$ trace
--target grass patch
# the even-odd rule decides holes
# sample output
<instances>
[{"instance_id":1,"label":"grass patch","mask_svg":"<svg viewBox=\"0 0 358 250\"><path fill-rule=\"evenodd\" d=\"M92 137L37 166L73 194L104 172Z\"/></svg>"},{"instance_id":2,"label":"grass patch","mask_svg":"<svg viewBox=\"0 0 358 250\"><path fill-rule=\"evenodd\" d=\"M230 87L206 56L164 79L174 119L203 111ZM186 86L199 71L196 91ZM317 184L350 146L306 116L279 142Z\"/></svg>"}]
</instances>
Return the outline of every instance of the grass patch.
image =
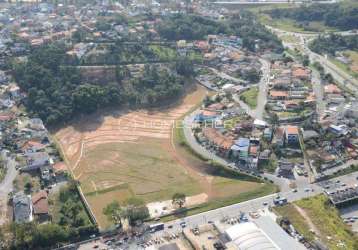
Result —
<instances>
[{"instance_id":1,"label":"grass patch","mask_svg":"<svg viewBox=\"0 0 358 250\"><path fill-rule=\"evenodd\" d=\"M177 56L176 50L172 49L173 48L157 45L149 45L149 48L152 50L159 60L167 61L174 60L178 57Z\"/></svg>"},{"instance_id":2,"label":"grass patch","mask_svg":"<svg viewBox=\"0 0 358 250\"><path fill-rule=\"evenodd\" d=\"M325 176L324 180L335 178L341 176L350 174L358 171L358 165L353 165L353 163L350 167L342 169L340 169L336 172L333 174Z\"/></svg>"},{"instance_id":3,"label":"grass patch","mask_svg":"<svg viewBox=\"0 0 358 250\"><path fill-rule=\"evenodd\" d=\"M288 204L284 206L277 206L273 208L275 212L285 218L289 218L290 221L296 230L301 234L309 241L314 241L315 237L314 233L310 230L310 228L308 224L302 216L295 208L292 204Z\"/></svg>"},{"instance_id":4,"label":"grass patch","mask_svg":"<svg viewBox=\"0 0 358 250\"><path fill-rule=\"evenodd\" d=\"M342 249L358 249L358 238L342 220L337 209L331 204L326 196L322 195L318 195L310 198L305 198L294 203L304 210L318 230L319 232L319 239L331 249L335 250ZM311 240L315 237L309 230L307 223L303 217L296 211L292 205L276 208L274 209L283 216L288 217L298 231ZM341 246L343 242L344 247Z\"/></svg>"},{"instance_id":5,"label":"grass patch","mask_svg":"<svg viewBox=\"0 0 358 250\"><path fill-rule=\"evenodd\" d=\"M6 174L7 170L5 167L0 167L0 182L3 180Z\"/></svg>"},{"instance_id":6,"label":"grass patch","mask_svg":"<svg viewBox=\"0 0 358 250\"><path fill-rule=\"evenodd\" d=\"M354 77L354 78L358 78L358 74L357 72L353 72L351 69L350 65L345 64L337 59L333 57L329 57L329 60L335 65L343 71L348 74ZM358 61L357 64L358 66Z\"/></svg>"},{"instance_id":7,"label":"grass patch","mask_svg":"<svg viewBox=\"0 0 358 250\"><path fill-rule=\"evenodd\" d=\"M241 100L246 103L249 107L253 109L256 108L257 104L257 99L259 90L258 87L253 87L248 90L243 92L240 96L240 100Z\"/></svg>"},{"instance_id":8,"label":"grass patch","mask_svg":"<svg viewBox=\"0 0 358 250\"><path fill-rule=\"evenodd\" d=\"M278 191L276 185L270 184L262 183L260 187L248 192L244 192L235 196L227 198L217 199L208 202L192 208L186 209L177 214L165 216L161 218L161 221L165 222L174 220L179 218L197 214L222 207L227 206L260 197L268 195L274 193Z\"/></svg>"}]
</instances>

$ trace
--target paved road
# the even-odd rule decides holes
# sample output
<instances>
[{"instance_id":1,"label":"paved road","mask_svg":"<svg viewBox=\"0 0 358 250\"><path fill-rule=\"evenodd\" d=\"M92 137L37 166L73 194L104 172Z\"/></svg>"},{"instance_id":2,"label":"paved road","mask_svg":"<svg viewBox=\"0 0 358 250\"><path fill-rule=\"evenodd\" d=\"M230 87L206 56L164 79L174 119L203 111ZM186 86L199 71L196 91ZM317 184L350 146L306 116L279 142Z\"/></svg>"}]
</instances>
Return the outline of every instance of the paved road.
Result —
<instances>
[{"instance_id":1,"label":"paved road","mask_svg":"<svg viewBox=\"0 0 358 250\"><path fill-rule=\"evenodd\" d=\"M309 41L317 37L320 33L313 34L299 33L286 31L275 28L269 26L265 26L269 29L275 33L279 36L286 35L291 35L297 38L297 42L283 42L284 46L289 47L287 48L293 49L297 45L303 48L302 52L307 55L308 55L311 62L315 62L316 61L320 63L323 67L326 73L330 73L337 82L342 85L355 92L358 90L358 79L356 79L352 76L341 69L331 62L325 57L311 51L308 46ZM356 35L357 34L350 31L345 31L341 32L334 32L335 34L344 35L342 36Z\"/></svg>"},{"instance_id":2,"label":"paved road","mask_svg":"<svg viewBox=\"0 0 358 250\"><path fill-rule=\"evenodd\" d=\"M265 107L267 100L267 88L270 78L270 64L267 60L261 59L260 60L262 67L261 66L262 75L261 79L259 83L259 91L257 99L257 106L254 111L255 117L256 118L262 120L263 120L263 115L265 111Z\"/></svg>"},{"instance_id":3,"label":"paved road","mask_svg":"<svg viewBox=\"0 0 358 250\"><path fill-rule=\"evenodd\" d=\"M273 199L278 196L287 198L288 202L290 202L317 195L323 192L326 185L330 185L332 190L337 187L344 183L348 186L353 185L358 183L357 181L358 173L351 174L339 177L333 179L312 184L309 184L305 187L297 188L297 193L290 190L273 194L247 201L224 207L213 210L199 214L187 217L166 223L166 229L169 225L174 227L166 230L170 232L174 232L181 231L181 227L180 223L186 222L187 226L192 227L203 224L207 223L209 221L218 221L226 217L231 217L238 216L242 212L248 213L253 212L266 207L267 206L274 206ZM339 184L337 183L339 179Z\"/></svg>"},{"instance_id":4,"label":"paved road","mask_svg":"<svg viewBox=\"0 0 358 250\"><path fill-rule=\"evenodd\" d=\"M270 64L267 60L261 59L260 58L262 76L258 85L259 90L257 98L257 105L255 109L251 109L246 103L241 100L240 99L239 95L235 94L233 96L234 101L240 104L240 105L250 117L257 119L263 120L264 113L265 111L265 107L267 100L267 86L269 82L270 74Z\"/></svg>"},{"instance_id":5,"label":"paved road","mask_svg":"<svg viewBox=\"0 0 358 250\"><path fill-rule=\"evenodd\" d=\"M6 222L8 221L7 214L7 207L8 195L12 190L13 192L13 182L17 176L18 172L15 167L16 165L16 161L12 158L9 157L6 162L7 166L7 171L6 175L4 179L0 184L0 226Z\"/></svg>"},{"instance_id":6,"label":"paved road","mask_svg":"<svg viewBox=\"0 0 358 250\"><path fill-rule=\"evenodd\" d=\"M316 106L316 110L318 115L323 116L326 108L326 104L324 100L324 93L323 86L321 83L321 79L319 73L315 70L313 70L312 75L312 88L314 93L316 97L316 101L317 105Z\"/></svg>"},{"instance_id":7,"label":"paved road","mask_svg":"<svg viewBox=\"0 0 358 250\"><path fill-rule=\"evenodd\" d=\"M242 84L242 83L246 84L247 82L247 81L237 78L231 76L223 72L211 67L206 67L209 69L215 74L220 77L224 79L230 80L236 83Z\"/></svg>"}]
</instances>

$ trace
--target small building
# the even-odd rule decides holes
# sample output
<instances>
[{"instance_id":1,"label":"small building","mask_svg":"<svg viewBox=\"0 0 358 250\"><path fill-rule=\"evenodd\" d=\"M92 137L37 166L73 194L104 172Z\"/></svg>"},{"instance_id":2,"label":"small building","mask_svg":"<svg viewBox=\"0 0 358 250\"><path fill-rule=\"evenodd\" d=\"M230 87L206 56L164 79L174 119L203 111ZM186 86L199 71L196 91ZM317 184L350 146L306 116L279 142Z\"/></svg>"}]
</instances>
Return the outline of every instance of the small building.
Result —
<instances>
[{"instance_id":1,"label":"small building","mask_svg":"<svg viewBox=\"0 0 358 250\"><path fill-rule=\"evenodd\" d=\"M345 116L357 119L358 117L358 102L353 102L353 103L345 105L344 110L344 112Z\"/></svg>"},{"instance_id":2,"label":"small building","mask_svg":"<svg viewBox=\"0 0 358 250\"><path fill-rule=\"evenodd\" d=\"M312 130L306 130L302 132L303 139L305 142L312 139L317 139L319 138L319 134L316 131Z\"/></svg>"},{"instance_id":3,"label":"small building","mask_svg":"<svg viewBox=\"0 0 358 250\"><path fill-rule=\"evenodd\" d=\"M26 195L22 192L21 192L14 194L12 202L13 206L13 213L14 221L17 223L22 223L31 222L33 219L33 209L31 201L31 197L28 195Z\"/></svg>"},{"instance_id":4,"label":"small building","mask_svg":"<svg viewBox=\"0 0 358 250\"><path fill-rule=\"evenodd\" d=\"M46 166L50 164L50 156L45 152L37 152L33 153L27 153L25 154L27 166L24 167L20 170L25 171L29 171L36 170L43 166Z\"/></svg>"},{"instance_id":5,"label":"small building","mask_svg":"<svg viewBox=\"0 0 358 250\"><path fill-rule=\"evenodd\" d=\"M267 126L267 122L264 121L259 119L255 119L254 122L254 127L261 129L263 129Z\"/></svg>"},{"instance_id":6,"label":"small building","mask_svg":"<svg viewBox=\"0 0 358 250\"><path fill-rule=\"evenodd\" d=\"M334 84L331 84L324 86L324 92L326 95L329 94L341 94L342 92L338 87L338 86Z\"/></svg>"},{"instance_id":7,"label":"small building","mask_svg":"<svg viewBox=\"0 0 358 250\"><path fill-rule=\"evenodd\" d=\"M285 143L285 128L283 127L278 127L275 132L274 141L275 144L281 147L283 147Z\"/></svg>"},{"instance_id":8,"label":"small building","mask_svg":"<svg viewBox=\"0 0 358 250\"><path fill-rule=\"evenodd\" d=\"M267 141L271 141L272 140L272 136L273 132L272 134L272 129L268 127L266 129L265 127L263 134L263 138L267 140Z\"/></svg>"},{"instance_id":9,"label":"small building","mask_svg":"<svg viewBox=\"0 0 358 250\"><path fill-rule=\"evenodd\" d=\"M284 100L288 99L289 95L288 96L288 92L284 91L279 91L271 90L269 93L269 95L270 99L277 100Z\"/></svg>"},{"instance_id":10,"label":"small building","mask_svg":"<svg viewBox=\"0 0 358 250\"><path fill-rule=\"evenodd\" d=\"M31 120L30 118L29 124L29 128L36 130L45 130L45 127L42 120L39 118L32 118Z\"/></svg>"},{"instance_id":11,"label":"small building","mask_svg":"<svg viewBox=\"0 0 358 250\"><path fill-rule=\"evenodd\" d=\"M22 152L25 153L32 153L41 151L45 149L46 147L47 146L37 141L30 140L30 141L25 142L21 148Z\"/></svg>"},{"instance_id":12,"label":"small building","mask_svg":"<svg viewBox=\"0 0 358 250\"><path fill-rule=\"evenodd\" d=\"M216 120L219 116L218 112L209 110L203 110L202 112L196 115L194 119L196 123L197 122L211 122Z\"/></svg>"},{"instance_id":13,"label":"small building","mask_svg":"<svg viewBox=\"0 0 358 250\"><path fill-rule=\"evenodd\" d=\"M39 192L33 195L31 199L32 199L33 209L33 214L36 218L37 220L42 221L47 221L49 218L49 211L48 196L47 192L42 190L42 191Z\"/></svg>"},{"instance_id":14,"label":"small building","mask_svg":"<svg viewBox=\"0 0 358 250\"><path fill-rule=\"evenodd\" d=\"M343 136L348 134L349 130L347 126L345 125L333 125L333 124L328 127L328 131L338 136Z\"/></svg>"},{"instance_id":15,"label":"small building","mask_svg":"<svg viewBox=\"0 0 358 250\"><path fill-rule=\"evenodd\" d=\"M293 175L294 164L285 160L279 160L278 163L279 170L278 173L279 176L289 177Z\"/></svg>"},{"instance_id":16,"label":"small building","mask_svg":"<svg viewBox=\"0 0 358 250\"><path fill-rule=\"evenodd\" d=\"M285 129L285 137L287 144L297 144L299 141L299 131L297 126L293 126L288 125Z\"/></svg>"}]
</instances>

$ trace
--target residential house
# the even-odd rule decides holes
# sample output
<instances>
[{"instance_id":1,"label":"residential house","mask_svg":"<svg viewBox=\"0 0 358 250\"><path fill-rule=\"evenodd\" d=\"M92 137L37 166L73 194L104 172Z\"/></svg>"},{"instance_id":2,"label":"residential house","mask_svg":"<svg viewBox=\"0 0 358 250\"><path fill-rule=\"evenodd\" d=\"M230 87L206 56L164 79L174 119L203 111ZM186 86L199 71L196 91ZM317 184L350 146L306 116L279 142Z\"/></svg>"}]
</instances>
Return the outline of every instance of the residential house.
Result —
<instances>
[{"instance_id":1,"label":"residential house","mask_svg":"<svg viewBox=\"0 0 358 250\"><path fill-rule=\"evenodd\" d=\"M338 136L344 136L348 134L349 132L349 130L347 126L345 125L333 125L333 124L328 127L328 131Z\"/></svg>"},{"instance_id":2,"label":"residential house","mask_svg":"<svg viewBox=\"0 0 358 250\"><path fill-rule=\"evenodd\" d=\"M272 129L268 127L264 129L263 134L263 138L267 140L267 141L271 141L272 140L272 136L273 132L272 134Z\"/></svg>"},{"instance_id":3,"label":"residential house","mask_svg":"<svg viewBox=\"0 0 358 250\"><path fill-rule=\"evenodd\" d=\"M228 154L233 144L233 138L230 136L226 136L221 133L217 130L213 128L204 128L203 131L203 135L218 152L219 154L226 155Z\"/></svg>"},{"instance_id":4,"label":"residential house","mask_svg":"<svg viewBox=\"0 0 358 250\"><path fill-rule=\"evenodd\" d=\"M324 87L324 91L325 95L332 94L339 94L339 96L342 92L338 87L338 86L334 84L330 84L325 86Z\"/></svg>"},{"instance_id":5,"label":"residential house","mask_svg":"<svg viewBox=\"0 0 358 250\"><path fill-rule=\"evenodd\" d=\"M288 96L288 92L284 91L280 91L272 90L270 91L269 92L269 98L275 100L284 100L288 99L289 95Z\"/></svg>"},{"instance_id":6,"label":"residential house","mask_svg":"<svg viewBox=\"0 0 358 250\"><path fill-rule=\"evenodd\" d=\"M42 120L39 118L32 118L31 120L30 118L29 124L29 128L36 130L45 130L45 127Z\"/></svg>"},{"instance_id":7,"label":"residential house","mask_svg":"<svg viewBox=\"0 0 358 250\"><path fill-rule=\"evenodd\" d=\"M36 170L43 166L47 166L51 163L50 160L50 156L45 152L35 152L33 153L27 153L24 155L26 159L27 166L26 166L20 169L23 171L29 171Z\"/></svg>"},{"instance_id":8,"label":"residential house","mask_svg":"<svg viewBox=\"0 0 358 250\"><path fill-rule=\"evenodd\" d=\"M259 156L259 160L269 160L271 153L272 152L268 149L263 150L262 152L260 152Z\"/></svg>"},{"instance_id":9,"label":"residential house","mask_svg":"<svg viewBox=\"0 0 358 250\"><path fill-rule=\"evenodd\" d=\"M235 144L231 147L232 153L233 151L233 156L238 158L238 159L243 161L247 161L249 156L249 152L250 140L247 138L242 138L242 137L240 138L233 143Z\"/></svg>"},{"instance_id":10,"label":"residential house","mask_svg":"<svg viewBox=\"0 0 358 250\"><path fill-rule=\"evenodd\" d=\"M289 125L285 127L285 139L288 145L289 144L297 144L299 141L299 131L297 126L291 126Z\"/></svg>"},{"instance_id":11,"label":"residential house","mask_svg":"<svg viewBox=\"0 0 358 250\"><path fill-rule=\"evenodd\" d=\"M303 139L305 142L312 139L317 139L319 138L319 134L316 131L312 130L306 130L302 132Z\"/></svg>"},{"instance_id":12,"label":"residential house","mask_svg":"<svg viewBox=\"0 0 358 250\"><path fill-rule=\"evenodd\" d=\"M37 220L41 221L45 221L49 220L49 212L48 195L46 191L43 190L33 195L32 196L31 201L32 199L33 213L33 214Z\"/></svg>"},{"instance_id":13,"label":"residential house","mask_svg":"<svg viewBox=\"0 0 358 250\"><path fill-rule=\"evenodd\" d=\"M358 102L354 102L346 105L345 104L344 111L345 116L357 119L358 117Z\"/></svg>"},{"instance_id":14,"label":"residential house","mask_svg":"<svg viewBox=\"0 0 358 250\"><path fill-rule=\"evenodd\" d=\"M37 141L30 140L30 141L25 142L21 148L22 152L26 154L27 153L32 153L42 151L46 148L46 145L43 144Z\"/></svg>"},{"instance_id":15,"label":"residential house","mask_svg":"<svg viewBox=\"0 0 358 250\"><path fill-rule=\"evenodd\" d=\"M274 144L275 144L281 147L284 146L285 142L285 128L283 127L278 127L275 132L274 140Z\"/></svg>"},{"instance_id":16,"label":"residential house","mask_svg":"<svg viewBox=\"0 0 358 250\"><path fill-rule=\"evenodd\" d=\"M219 117L219 113L215 111L205 110L202 111L202 112L195 116L194 120L197 122L210 122L214 121Z\"/></svg>"},{"instance_id":17,"label":"residential house","mask_svg":"<svg viewBox=\"0 0 358 250\"><path fill-rule=\"evenodd\" d=\"M297 67L299 68L295 68L292 72L292 77L297 78L301 80L306 81L310 79L310 71L308 69L301 67Z\"/></svg>"},{"instance_id":18,"label":"residential house","mask_svg":"<svg viewBox=\"0 0 358 250\"><path fill-rule=\"evenodd\" d=\"M14 195L12 200L13 208L13 214L14 220L16 223L20 223L31 222L33 219L33 209L31 201L31 197L29 195L25 195L23 192L19 192Z\"/></svg>"},{"instance_id":19,"label":"residential house","mask_svg":"<svg viewBox=\"0 0 358 250\"><path fill-rule=\"evenodd\" d=\"M293 163L288 161L284 159L278 161L278 168L279 166L278 175L280 176L289 177L293 175L294 164Z\"/></svg>"}]
</instances>

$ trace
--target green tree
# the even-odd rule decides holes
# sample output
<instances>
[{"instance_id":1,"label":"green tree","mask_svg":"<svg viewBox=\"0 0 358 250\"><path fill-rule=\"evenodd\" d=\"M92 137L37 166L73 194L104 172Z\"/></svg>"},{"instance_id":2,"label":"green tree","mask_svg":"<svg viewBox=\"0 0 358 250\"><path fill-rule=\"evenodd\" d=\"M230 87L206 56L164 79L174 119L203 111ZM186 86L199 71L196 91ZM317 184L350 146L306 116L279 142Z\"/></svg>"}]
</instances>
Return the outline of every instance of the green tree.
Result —
<instances>
[{"instance_id":1,"label":"green tree","mask_svg":"<svg viewBox=\"0 0 358 250\"><path fill-rule=\"evenodd\" d=\"M186 201L186 195L183 193L175 193L172 198L172 203L179 206L179 208L182 208Z\"/></svg>"},{"instance_id":2,"label":"green tree","mask_svg":"<svg viewBox=\"0 0 358 250\"><path fill-rule=\"evenodd\" d=\"M110 203L103 209L103 214L105 214L107 216L108 220L113 222L114 223L120 223L118 224L122 225L122 217L126 216L125 215L125 209L123 209L117 201L114 201Z\"/></svg>"}]
</instances>

